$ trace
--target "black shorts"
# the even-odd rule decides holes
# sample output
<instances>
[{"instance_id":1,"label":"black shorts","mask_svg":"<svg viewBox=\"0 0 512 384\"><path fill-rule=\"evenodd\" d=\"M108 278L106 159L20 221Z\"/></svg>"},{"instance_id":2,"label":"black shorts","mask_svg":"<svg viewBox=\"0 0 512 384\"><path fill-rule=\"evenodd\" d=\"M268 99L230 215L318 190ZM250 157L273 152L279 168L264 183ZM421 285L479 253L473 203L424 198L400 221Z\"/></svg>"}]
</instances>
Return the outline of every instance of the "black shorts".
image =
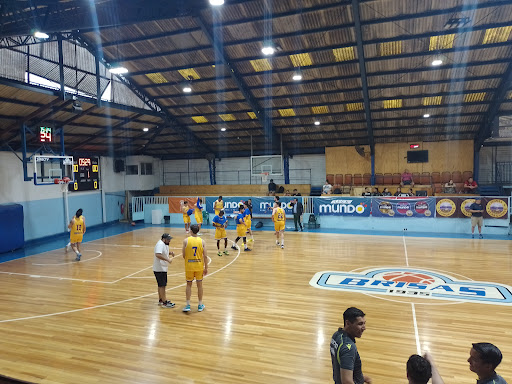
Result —
<instances>
[{"instance_id":1,"label":"black shorts","mask_svg":"<svg viewBox=\"0 0 512 384\"><path fill-rule=\"evenodd\" d=\"M155 275L158 286L159 287L165 287L167 284L167 272L160 272L154 271L154 275Z\"/></svg>"}]
</instances>

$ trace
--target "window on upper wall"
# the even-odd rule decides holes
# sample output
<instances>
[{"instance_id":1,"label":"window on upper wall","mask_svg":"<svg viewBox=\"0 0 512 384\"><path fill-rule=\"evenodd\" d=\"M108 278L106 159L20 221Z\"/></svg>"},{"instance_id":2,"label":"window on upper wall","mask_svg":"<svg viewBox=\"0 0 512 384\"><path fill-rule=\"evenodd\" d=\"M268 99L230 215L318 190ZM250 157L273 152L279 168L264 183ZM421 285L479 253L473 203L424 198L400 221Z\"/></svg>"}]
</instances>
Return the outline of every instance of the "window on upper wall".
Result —
<instances>
[{"instance_id":1,"label":"window on upper wall","mask_svg":"<svg viewBox=\"0 0 512 384\"><path fill-rule=\"evenodd\" d=\"M141 175L153 175L152 164L153 163L141 163Z\"/></svg>"},{"instance_id":2,"label":"window on upper wall","mask_svg":"<svg viewBox=\"0 0 512 384\"><path fill-rule=\"evenodd\" d=\"M126 168L126 175L138 175L138 165L127 165Z\"/></svg>"}]
</instances>

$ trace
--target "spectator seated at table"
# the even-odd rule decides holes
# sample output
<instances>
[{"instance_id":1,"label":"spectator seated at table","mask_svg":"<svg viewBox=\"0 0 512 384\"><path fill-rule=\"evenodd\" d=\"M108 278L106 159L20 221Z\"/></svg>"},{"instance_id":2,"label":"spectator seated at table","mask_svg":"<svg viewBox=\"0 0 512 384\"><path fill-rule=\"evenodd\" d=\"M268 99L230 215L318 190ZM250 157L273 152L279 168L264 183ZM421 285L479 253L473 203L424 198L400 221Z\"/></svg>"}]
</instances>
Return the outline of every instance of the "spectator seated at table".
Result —
<instances>
[{"instance_id":1,"label":"spectator seated at table","mask_svg":"<svg viewBox=\"0 0 512 384\"><path fill-rule=\"evenodd\" d=\"M443 189L443 193L456 193L456 186L452 179L450 179L450 181L446 183L445 184Z\"/></svg>"},{"instance_id":2,"label":"spectator seated at table","mask_svg":"<svg viewBox=\"0 0 512 384\"><path fill-rule=\"evenodd\" d=\"M372 196L381 196L381 194L378 189L377 187L374 187L372 192Z\"/></svg>"},{"instance_id":3,"label":"spectator seated at table","mask_svg":"<svg viewBox=\"0 0 512 384\"><path fill-rule=\"evenodd\" d=\"M464 184L464 193L477 193L476 189L477 191L478 186L476 182L476 180L475 182L471 176Z\"/></svg>"},{"instance_id":4,"label":"spectator seated at table","mask_svg":"<svg viewBox=\"0 0 512 384\"><path fill-rule=\"evenodd\" d=\"M403 174L401 176L401 183L400 183L402 187L406 185L409 185L414 186L413 176L409 171L408 169L405 169Z\"/></svg>"},{"instance_id":5,"label":"spectator seated at table","mask_svg":"<svg viewBox=\"0 0 512 384\"><path fill-rule=\"evenodd\" d=\"M301 196L301 192L300 194L297 189L294 189L292 195L293 196Z\"/></svg>"},{"instance_id":6,"label":"spectator seated at table","mask_svg":"<svg viewBox=\"0 0 512 384\"><path fill-rule=\"evenodd\" d=\"M270 179L270 181L268 185L268 189L269 195L275 195L276 189L277 191L277 186L274 182L273 179Z\"/></svg>"},{"instance_id":7,"label":"spectator seated at table","mask_svg":"<svg viewBox=\"0 0 512 384\"><path fill-rule=\"evenodd\" d=\"M382 193L382 196L392 196L392 195L388 188L387 187L385 188L384 189Z\"/></svg>"},{"instance_id":8,"label":"spectator seated at table","mask_svg":"<svg viewBox=\"0 0 512 384\"><path fill-rule=\"evenodd\" d=\"M291 196L290 191L288 190L286 190L284 194L284 196Z\"/></svg>"},{"instance_id":9,"label":"spectator seated at table","mask_svg":"<svg viewBox=\"0 0 512 384\"><path fill-rule=\"evenodd\" d=\"M332 186L326 179L325 185L323 185L322 189L322 193L325 194L331 194L332 192Z\"/></svg>"},{"instance_id":10,"label":"spectator seated at table","mask_svg":"<svg viewBox=\"0 0 512 384\"><path fill-rule=\"evenodd\" d=\"M362 196L367 197L371 197L372 195L371 191L369 187L366 187L364 193L363 191Z\"/></svg>"},{"instance_id":11,"label":"spectator seated at table","mask_svg":"<svg viewBox=\"0 0 512 384\"><path fill-rule=\"evenodd\" d=\"M415 195L412 188L410 188L407 194L407 196L412 197L410 196L415 196Z\"/></svg>"},{"instance_id":12,"label":"spectator seated at table","mask_svg":"<svg viewBox=\"0 0 512 384\"><path fill-rule=\"evenodd\" d=\"M395 193L394 192L393 196L399 196L403 193L402 192L400 187L397 187L397 189Z\"/></svg>"}]
</instances>

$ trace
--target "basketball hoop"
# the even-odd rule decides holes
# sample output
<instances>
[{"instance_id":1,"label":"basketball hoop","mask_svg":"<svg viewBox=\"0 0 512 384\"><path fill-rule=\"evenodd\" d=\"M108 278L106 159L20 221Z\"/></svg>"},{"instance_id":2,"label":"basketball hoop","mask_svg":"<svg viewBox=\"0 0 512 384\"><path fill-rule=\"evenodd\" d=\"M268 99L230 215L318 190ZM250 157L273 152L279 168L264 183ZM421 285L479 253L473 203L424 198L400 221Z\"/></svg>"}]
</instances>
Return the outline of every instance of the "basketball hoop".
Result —
<instances>
[{"instance_id":1,"label":"basketball hoop","mask_svg":"<svg viewBox=\"0 0 512 384\"><path fill-rule=\"evenodd\" d=\"M61 188L61 192L63 192L64 193L68 191L68 186L71 180L70 178L66 177L65 177L61 179L56 178L54 181L55 184L59 184Z\"/></svg>"},{"instance_id":2,"label":"basketball hoop","mask_svg":"<svg viewBox=\"0 0 512 384\"><path fill-rule=\"evenodd\" d=\"M262 183L266 183L268 180L269 173L267 172L264 172L260 173L262 181Z\"/></svg>"}]
</instances>

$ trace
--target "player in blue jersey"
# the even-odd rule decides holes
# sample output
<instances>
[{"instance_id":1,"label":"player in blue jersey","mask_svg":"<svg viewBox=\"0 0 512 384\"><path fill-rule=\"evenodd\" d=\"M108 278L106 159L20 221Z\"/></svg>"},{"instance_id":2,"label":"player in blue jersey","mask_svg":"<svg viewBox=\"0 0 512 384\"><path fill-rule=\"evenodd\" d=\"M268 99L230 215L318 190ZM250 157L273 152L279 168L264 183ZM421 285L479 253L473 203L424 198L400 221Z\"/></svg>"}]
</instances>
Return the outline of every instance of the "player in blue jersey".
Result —
<instances>
[{"instance_id":1,"label":"player in blue jersey","mask_svg":"<svg viewBox=\"0 0 512 384\"><path fill-rule=\"evenodd\" d=\"M244 247L244 251L250 251L252 250L248 248L246 238L247 229L244 218L244 207L242 204L239 208L239 212L237 216L236 215L237 233L237 237L232 247L231 248L236 250L237 249L238 249L237 245L237 241L241 238L243 238Z\"/></svg>"},{"instance_id":2,"label":"player in blue jersey","mask_svg":"<svg viewBox=\"0 0 512 384\"><path fill-rule=\"evenodd\" d=\"M215 216L213 220L213 226L216 228L215 233L215 239L217 242L218 256L222 256L222 252L220 250L220 241L224 238L224 254L227 255L229 254L227 250L227 239L226 228L228 224L228 221L224 214L224 210L220 210L218 215Z\"/></svg>"},{"instance_id":3,"label":"player in blue jersey","mask_svg":"<svg viewBox=\"0 0 512 384\"><path fill-rule=\"evenodd\" d=\"M252 224L252 213L249 206L249 202L245 200L244 205L244 213L243 211L244 217L244 221L246 226L247 232L250 236L249 242L253 242L254 241L252 232L251 228Z\"/></svg>"}]
</instances>

